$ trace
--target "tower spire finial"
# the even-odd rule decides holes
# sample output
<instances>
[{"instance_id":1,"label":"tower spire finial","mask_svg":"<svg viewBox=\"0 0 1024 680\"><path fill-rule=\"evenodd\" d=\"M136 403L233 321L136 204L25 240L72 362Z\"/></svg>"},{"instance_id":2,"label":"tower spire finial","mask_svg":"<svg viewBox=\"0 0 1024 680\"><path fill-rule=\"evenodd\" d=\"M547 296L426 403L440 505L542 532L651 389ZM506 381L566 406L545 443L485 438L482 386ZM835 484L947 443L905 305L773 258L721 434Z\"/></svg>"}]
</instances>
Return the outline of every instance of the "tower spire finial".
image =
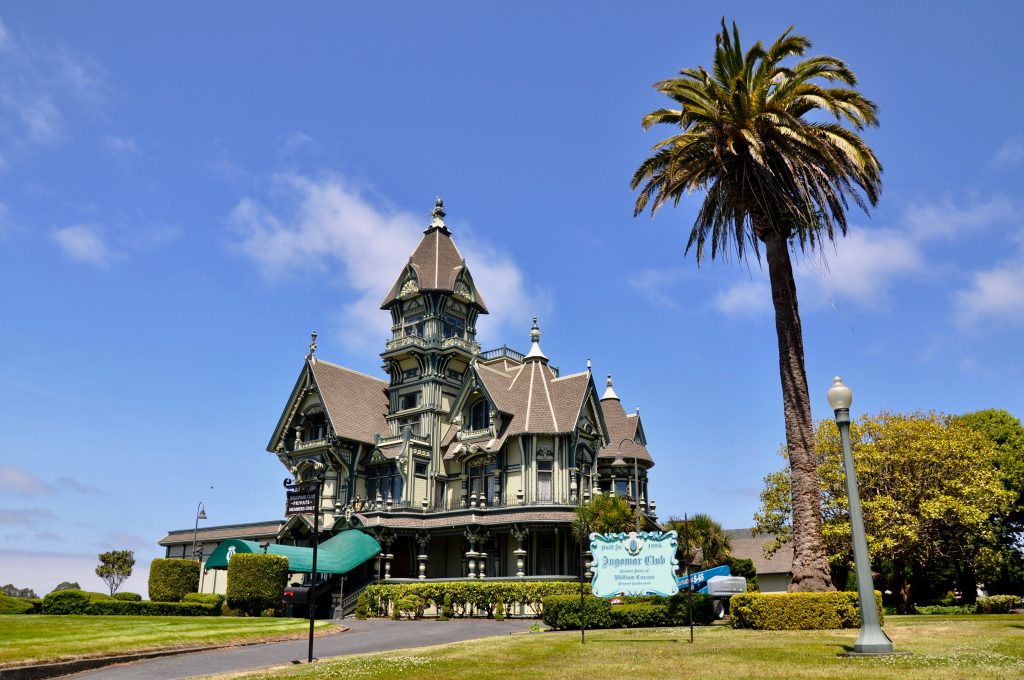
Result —
<instances>
[{"instance_id":1,"label":"tower spire finial","mask_svg":"<svg viewBox=\"0 0 1024 680\"><path fill-rule=\"evenodd\" d=\"M613 382L612 375L608 373L606 384L606 389L604 393L601 398L602 401L607 399L611 399L618 400L619 398L613 388Z\"/></svg>"},{"instance_id":2,"label":"tower spire finial","mask_svg":"<svg viewBox=\"0 0 1024 680\"><path fill-rule=\"evenodd\" d=\"M534 316L530 334L531 340L531 348L525 358L528 360L531 359L539 359L546 362L548 358L544 354L540 347L539 342L541 334L538 324L538 317Z\"/></svg>"},{"instance_id":3,"label":"tower spire finial","mask_svg":"<svg viewBox=\"0 0 1024 680\"><path fill-rule=\"evenodd\" d=\"M317 347L316 341L318 335L316 331L311 331L311 340L309 344L309 354L307 358L312 359L315 363L315 354Z\"/></svg>"},{"instance_id":4,"label":"tower spire finial","mask_svg":"<svg viewBox=\"0 0 1024 680\"><path fill-rule=\"evenodd\" d=\"M442 198L436 197L435 204L431 214L432 217L429 229L439 228L440 229L447 230L444 218L446 215Z\"/></svg>"}]
</instances>

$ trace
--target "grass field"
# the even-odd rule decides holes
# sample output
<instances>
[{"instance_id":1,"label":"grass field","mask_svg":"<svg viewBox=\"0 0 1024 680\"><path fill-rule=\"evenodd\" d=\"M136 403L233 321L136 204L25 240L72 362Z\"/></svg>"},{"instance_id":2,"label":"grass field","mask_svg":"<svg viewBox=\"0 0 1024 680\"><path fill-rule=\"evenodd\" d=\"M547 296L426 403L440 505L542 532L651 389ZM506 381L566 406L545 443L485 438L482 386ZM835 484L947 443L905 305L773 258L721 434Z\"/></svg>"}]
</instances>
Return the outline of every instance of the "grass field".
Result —
<instances>
[{"instance_id":1,"label":"grass field","mask_svg":"<svg viewBox=\"0 0 1024 680\"><path fill-rule=\"evenodd\" d=\"M440 647L351 657L304 666L281 667L264 673L220 676L253 680L268 678L425 679L506 680L511 677L559 680L625 680L629 678L789 678L939 679L1024 678L1024 616L887 617L885 628L898 650L914 652L910 657L838 658L836 653L851 650L858 631L748 631L719 626L696 629L694 645L689 644L687 628L589 631L586 645L581 647L579 633L536 633L453 644Z\"/></svg>"},{"instance_id":2,"label":"grass field","mask_svg":"<svg viewBox=\"0 0 1024 680\"><path fill-rule=\"evenodd\" d=\"M103 656L209 644L226 644L255 641L300 638L308 633L308 620L287 618L183 617L78 616L19 615L15 616L0 616L0 667L36 662L64 660L93 656ZM331 622L317 622L318 630L333 629Z\"/></svg>"}]
</instances>

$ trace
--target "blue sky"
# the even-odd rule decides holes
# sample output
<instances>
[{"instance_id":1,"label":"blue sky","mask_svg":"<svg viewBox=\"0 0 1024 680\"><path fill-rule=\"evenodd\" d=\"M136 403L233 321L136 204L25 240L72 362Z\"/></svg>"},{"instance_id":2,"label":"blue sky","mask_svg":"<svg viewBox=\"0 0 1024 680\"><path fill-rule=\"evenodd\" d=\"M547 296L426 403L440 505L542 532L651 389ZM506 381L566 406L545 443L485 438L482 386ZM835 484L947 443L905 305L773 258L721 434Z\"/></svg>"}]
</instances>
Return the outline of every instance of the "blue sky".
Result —
<instances>
[{"instance_id":1,"label":"blue sky","mask_svg":"<svg viewBox=\"0 0 1024 680\"><path fill-rule=\"evenodd\" d=\"M280 517L284 469L264 448L302 363L310 330L320 331L319 356L377 376L388 320L376 307L426 225L435 195L444 197L450 226L493 313L479 323L482 343L527 348L531 315L540 315L544 350L563 371L582 370L591 357L599 386L610 371L627 410L639 405L656 463L652 492L661 516L707 511L729 527L750 526L764 475L783 465L776 453L784 437L775 335L765 273L756 263L697 263L682 251L700 196L656 216L633 219L629 175L665 130L641 131L642 114L668 103L649 86L685 67L709 63L721 14L738 21L745 41L772 40L791 24L814 40L813 52L842 56L859 75L861 90L880 106L881 127L865 134L885 166L883 198L870 216L852 213L850 237L797 267L814 416L830 416L824 394L836 373L854 388L854 413L930 409L954 413L997 406L1024 415L1020 339L1024 326L1023 91L1015 84L1021 11L1016 3L861 3L841 16L829 3L676 3L637 11L621 3L390 3L216 4L6 2L0 14L0 493L0 580L46 592L62 579L100 587L91 570L101 549L132 548L141 568L125 588L145 593L145 569L166 530L190 527L201 499L213 525Z\"/></svg>"}]
</instances>

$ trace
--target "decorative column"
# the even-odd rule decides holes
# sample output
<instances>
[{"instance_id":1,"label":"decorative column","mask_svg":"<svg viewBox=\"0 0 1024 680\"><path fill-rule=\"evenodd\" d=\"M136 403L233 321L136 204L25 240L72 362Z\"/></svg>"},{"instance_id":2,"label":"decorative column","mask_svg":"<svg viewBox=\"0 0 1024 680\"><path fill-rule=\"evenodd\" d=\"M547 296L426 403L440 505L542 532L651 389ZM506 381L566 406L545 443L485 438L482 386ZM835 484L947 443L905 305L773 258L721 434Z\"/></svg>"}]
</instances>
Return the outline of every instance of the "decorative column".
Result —
<instances>
[{"instance_id":1,"label":"decorative column","mask_svg":"<svg viewBox=\"0 0 1024 680\"><path fill-rule=\"evenodd\" d=\"M418 580L426 580L426 572L428 556L429 535L424 533L417 536L417 541L420 548L419 556L417 556L418 566Z\"/></svg>"},{"instance_id":2,"label":"decorative column","mask_svg":"<svg viewBox=\"0 0 1024 680\"><path fill-rule=\"evenodd\" d=\"M486 568L488 553L484 552L480 552L479 555L478 565L479 571L477 578L482 579L486 578Z\"/></svg>"},{"instance_id":3,"label":"decorative column","mask_svg":"<svg viewBox=\"0 0 1024 680\"><path fill-rule=\"evenodd\" d=\"M577 480L581 479L578 467L571 472L570 495L570 505L577 505L578 501L578 493L579 485Z\"/></svg>"},{"instance_id":4,"label":"decorative column","mask_svg":"<svg viewBox=\"0 0 1024 680\"><path fill-rule=\"evenodd\" d=\"M475 549L477 541L477 536L469 532L466 532L466 537L469 544L469 550L465 553L468 563L468 578L476 578L476 558L479 556Z\"/></svg>"},{"instance_id":5,"label":"decorative column","mask_svg":"<svg viewBox=\"0 0 1024 680\"><path fill-rule=\"evenodd\" d=\"M513 553L516 558L516 576L522 579L525 575L525 560L527 552L523 547L523 542L527 535L527 530L514 528L511 534L517 539L517 548Z\"/></svg>"},{"instance_id":6,"label":"decorative column","mask_svg":"<svg viewBox=\"0 0 1024 680\"><path fill-rule=\"evenodd\" d=\"M393 535L381 540L382 547L385 552L382 556L384 567L384 580L387 580L391 578L391 563L395 556L390 551L390 547L394 539Z\"/></svg>"}]
</instances>

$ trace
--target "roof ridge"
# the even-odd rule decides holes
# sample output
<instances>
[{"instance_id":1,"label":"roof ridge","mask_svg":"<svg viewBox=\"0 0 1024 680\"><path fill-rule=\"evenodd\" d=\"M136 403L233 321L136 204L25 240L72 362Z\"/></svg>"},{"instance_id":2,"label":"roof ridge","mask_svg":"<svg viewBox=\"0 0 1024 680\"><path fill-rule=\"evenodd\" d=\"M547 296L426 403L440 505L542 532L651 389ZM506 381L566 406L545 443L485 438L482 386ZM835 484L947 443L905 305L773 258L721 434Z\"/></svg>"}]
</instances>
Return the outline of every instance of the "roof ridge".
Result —
<instances>
[{"instance_id":1,"label":"roof ridge","mask_svg":"<svg viewBox=\"0 0 1024 680\"><path fill-rule=\"evenodd\" d=\"M542 383L546 396L555 431L558 432L559 430L557 419L553 405L547 379L545 379L542 374Z\"/></svg>"},{"instance_id":2,"label":"roof ridge","mask_svg":"<svg viewBox=\"0 0 1024 680\"><path fill-rule=\"evenodd\" d=\"M509 386L506 390L511 391L519 377L525 368L525 364L523 364L518 367L519 369L516 373Z\"/></svg>"},{"instance_id":3,"label":"roof ridge","mask_svg":"<svg viewBox=\"0 0 1024 680\"><path fill-rule=\"evenodd\" d=\"M536 362L531 362L531 373L528 390L526 409L526 416L524 424L524 432L529 432L529 423L531 411L533 391L533 378L535 371Z\"/></svg>"},{"instance_id":4,"label":"roof ridge","mask_svg":"<svg viewBox=\"0 0 1024 680\"><path fill-rule=\"evenodd\" d=\"M359 375L384 384L387 385L388 381L351 369L329 361L323 360L318 358L315 365L318 364L323 364L354 374Z\"/></svg>"},{"instance_id":5,"label":"roof ridge","mask_svg":"<svg viewBox=\"0 0 1024 680\"><path fill-rule=\"evenodd\" d=\"M586 375L589 373L585 370L574 374L572 374L551 379L551 382L555 382L571 378L575 378Z\"/></svg>"}]
</instances>

